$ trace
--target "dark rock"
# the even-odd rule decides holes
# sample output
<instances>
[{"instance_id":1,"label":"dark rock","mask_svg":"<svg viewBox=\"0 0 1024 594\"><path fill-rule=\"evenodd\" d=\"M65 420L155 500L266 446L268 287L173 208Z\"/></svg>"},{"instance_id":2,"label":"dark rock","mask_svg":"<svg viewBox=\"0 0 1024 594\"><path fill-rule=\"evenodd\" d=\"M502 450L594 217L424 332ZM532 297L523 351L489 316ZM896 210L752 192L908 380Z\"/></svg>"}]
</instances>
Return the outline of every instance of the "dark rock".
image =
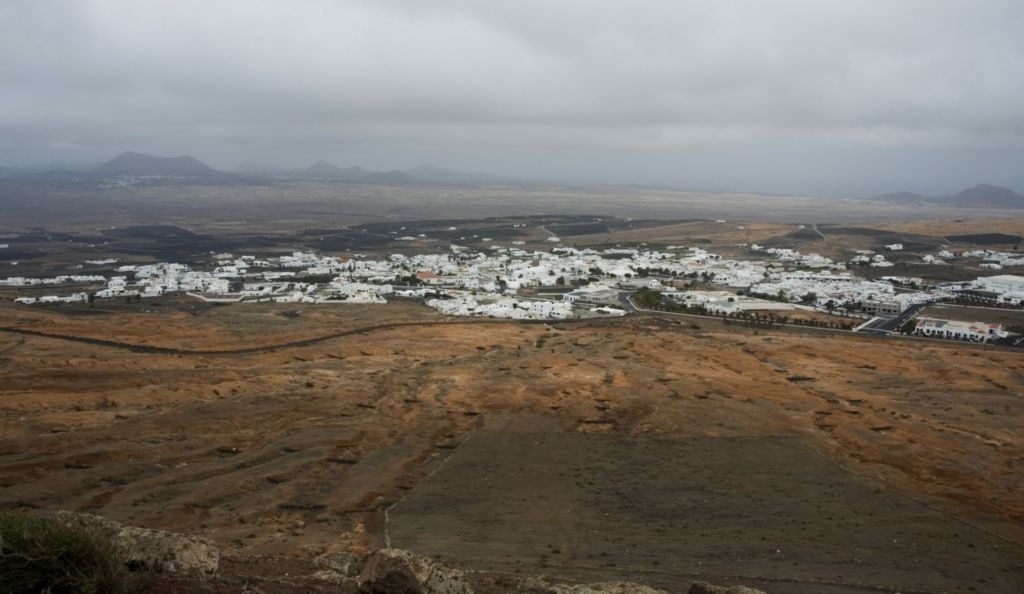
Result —
<instances>
[{"instance_id":1,"label":"dark rock","mask_svg":"<svg viewBox=\"0 0 1024 594\"><path fill-rule=\"evenodd\" d=\"M364 594L474 594L462 571L451 568L427 558L414 555L410 552L398 549L379 549L364 559L359 575L359 591Z\"/></svg>"}]
</instances>

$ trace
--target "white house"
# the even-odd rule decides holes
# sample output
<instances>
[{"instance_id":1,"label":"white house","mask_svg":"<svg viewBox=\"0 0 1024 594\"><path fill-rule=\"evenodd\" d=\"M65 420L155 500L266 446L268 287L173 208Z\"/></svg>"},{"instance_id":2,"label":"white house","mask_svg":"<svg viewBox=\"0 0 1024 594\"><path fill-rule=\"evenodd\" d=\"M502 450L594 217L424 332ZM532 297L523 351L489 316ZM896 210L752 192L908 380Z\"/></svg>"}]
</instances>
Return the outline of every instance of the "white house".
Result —
<instances>
[{"instance_id":1,"label":"white house","mask_svg":"<svg viewBox=\"0 0 1024 594\"><path fill-rule=\"evenodd\" d=\"M1014 275L996 275L998 276L980 277L976 279L975 286L980 289L997 293L1019 293L1024 292L1024 276Z\"/></svg>"},{"instance_id":2,"label":"white house","mask_svg":"<svg viewBox=\"0 0 1024 594\"><path fill-rule=\"evenodd\" d=\"M918 318L915 333L930 337L949 339L964 340L983 343L995 338L1005 337L1009 334L1003 330L1002 325L979 322L968 322L929 318Z\"/></svg>"}]
</instances>

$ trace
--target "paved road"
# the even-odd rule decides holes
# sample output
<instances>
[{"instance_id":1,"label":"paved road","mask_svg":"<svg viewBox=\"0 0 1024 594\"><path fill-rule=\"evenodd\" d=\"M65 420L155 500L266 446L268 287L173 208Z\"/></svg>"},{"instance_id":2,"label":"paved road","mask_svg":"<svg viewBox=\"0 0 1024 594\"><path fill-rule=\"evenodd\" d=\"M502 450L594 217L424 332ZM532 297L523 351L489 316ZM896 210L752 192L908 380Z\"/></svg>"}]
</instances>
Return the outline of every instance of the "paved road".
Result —
<instances>
[{"instance_id":1,"label":"paved road","mask_svg":"<svg viewBox=\"0 0 1024 594\"><path fill-rule=\"evenodd\" d=\"M1024 348L1024 336L1012 335L1005 338L998 338L988 341L992 344L1002 346L1007 346L1011 347Z\"/></svg>"},{"instance_id":2,"label":"paved road","mask_svg":"<svg viewBox=\"0 0 1024 594\"><path fill-rule=\"evenodd\" d=\"M888 334L896 331L906 322L918 314L927 304L913 305L898 315L893 317L877 317L858 330L858 332L880 334Z\"/></svg>"},{"instance_id":3,"label":"paved road","mask_svg":"<svg viewBox=\"0 0 1024 594\"><path fill-rule=\"evenodd\" d=\"M885 317L875 317L865 324L856 330L857 332L873 334L883 334L881 335L889 334L889 332L886 328L893 318Z\"/></svg>"},{"instance_id":4,"label":"paved road","mask_svg":"<svg viewBox=\"0 0 1024 594\"><path fill-rule=\"evenodd\" d=\"M632 291L619 291L618 297L622 307L627 313L634 313L638 311L638 310L633 304L630 298Z\"/></svg>"}]
</instances>

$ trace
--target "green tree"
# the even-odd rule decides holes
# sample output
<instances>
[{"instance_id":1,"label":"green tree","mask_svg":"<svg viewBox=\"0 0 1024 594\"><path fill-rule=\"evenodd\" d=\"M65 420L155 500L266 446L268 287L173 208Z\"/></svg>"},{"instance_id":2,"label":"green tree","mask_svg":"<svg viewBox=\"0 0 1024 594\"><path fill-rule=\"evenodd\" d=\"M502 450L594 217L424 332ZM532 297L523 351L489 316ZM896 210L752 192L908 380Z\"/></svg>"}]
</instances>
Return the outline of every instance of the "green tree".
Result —
<instances>
[{"instance_id":1,"label":"green tree","mask_svg":"<svg viewBox=\"0 0 1024 594\"><path fill-rule=\"evenodd\" d=\"M646 288L641 288L633 294L633 300L636 305L643 308L653 308L662 304L663 296L659 291Z\"/></svg>"}]
</instances>

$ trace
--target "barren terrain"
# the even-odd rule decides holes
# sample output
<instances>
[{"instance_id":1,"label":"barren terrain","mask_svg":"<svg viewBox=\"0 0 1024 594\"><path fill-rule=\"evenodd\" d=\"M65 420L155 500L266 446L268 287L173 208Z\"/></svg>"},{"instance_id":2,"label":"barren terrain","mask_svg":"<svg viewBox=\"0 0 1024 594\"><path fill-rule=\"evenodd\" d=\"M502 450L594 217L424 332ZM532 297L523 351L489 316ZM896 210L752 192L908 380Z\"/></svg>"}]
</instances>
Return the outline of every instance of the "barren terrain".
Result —
<instances>
[{"instance_id":1,"label":"barren terrain","mask_svg":"<svg viewBox=\"0 0 1024 594\"><path fill-rule=\"evenodd\" d=\"M311 556L332 549L363 550L384 544L386 510L417 487L488 420L511 413L532 414L568 434L614 434L628 452L630 438L700 438L787 439L809 455L820 454L893 496L904 494L938 510L936 518L959 517L966 535L986 531L986 541L1019 553L1024 542L1024 361L1014 352L955 344L750 330L699 319L699 325L650 318L548 325L445 318L409 302L384 306L291 306L243 305L195 309L127 306L90 309L29 309L0 304L0 327L23 332L0 331L0 501L90 511L129 523L207 535L235 555ZM740 553L723 540L709 543L735 552L736 574L760 572L763 552ZM588 479L617 483L630 468L592 468ZM872 530L870 522L835 527L829 546L845 547L842 530ZM988 569L966 565L951 584L971 583ZM1023 579L1024 567L1009 564L1000 585ZM756 505L732 509L740 518L761 513ZM548 556L548 572L559 573L559 556ZM901 587L890 571L878 586ZM826 482L843 473L834 469L819 478ZM742 536L728 536L745 551ZM505 508L492 501L496 519ZM850 583L875 583L862 575Z\"/></svg>"},{"instance_id":2,"label":"barren terrain","mask_svg":"<svg viewBox=\"0 0 1024 594\"><path fill-rule=\"evenodd\" d=\"M1013 235L1024 236L1024 218L1017 216L1009 216L998 218L979 218L975 217L962 219L929 219L891 222L869 225L874 228L898 232L943 236L948 235L962 235L992 233L1001 233Z\"/></svg>"},{"instance_id":3,"label":"barren terrain","mask_svg":"<svg viewBox=\"0 0 1024 594\"><path fill-rule=\"evenodd\" d=\"M87 230L103 227L161 223L184 226L200 232L232 233L241 230L269 233L303 229L329 220L336 224L382 221L550 214L579 214L671 220L703 218L756 221L776 223L885 222L927 218L949 220L976 218L1022 217L1019 209L988 209L906 205L855 201L819 196L784 196L737 192L707 192L636 186L577 186L558 184L456 186L402 185L396 186L322 182L267 182L249 185L187 185L95 188L57 183L23 185L15 178L0 179L0 232L46 223L46 227L58 226L64 230ZM914 228L905 224L900 229Z\"/></svg>"}]
</instances>

